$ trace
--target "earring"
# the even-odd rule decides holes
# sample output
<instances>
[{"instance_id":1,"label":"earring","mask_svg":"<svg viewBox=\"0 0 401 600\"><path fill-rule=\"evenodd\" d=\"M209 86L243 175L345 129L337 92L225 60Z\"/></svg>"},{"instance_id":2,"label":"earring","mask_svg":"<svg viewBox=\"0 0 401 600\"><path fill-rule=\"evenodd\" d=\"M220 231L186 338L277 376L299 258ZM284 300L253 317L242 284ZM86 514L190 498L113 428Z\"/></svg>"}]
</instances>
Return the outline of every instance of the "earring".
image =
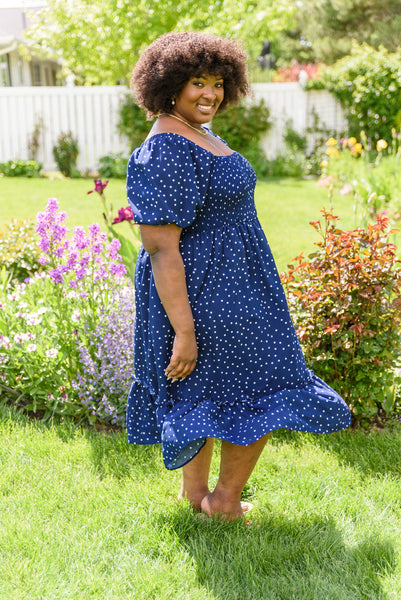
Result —
<instances>
[{"instance_id":1,"label":"earring","mask_svg":"<svg viewBox=\"0 0 401 600\"><path fill-rule=\"evenodd\" d=\"M175 100L173 97L171 101L172 106L176 105L175 104Z\"/></svg>"}]
</instances>

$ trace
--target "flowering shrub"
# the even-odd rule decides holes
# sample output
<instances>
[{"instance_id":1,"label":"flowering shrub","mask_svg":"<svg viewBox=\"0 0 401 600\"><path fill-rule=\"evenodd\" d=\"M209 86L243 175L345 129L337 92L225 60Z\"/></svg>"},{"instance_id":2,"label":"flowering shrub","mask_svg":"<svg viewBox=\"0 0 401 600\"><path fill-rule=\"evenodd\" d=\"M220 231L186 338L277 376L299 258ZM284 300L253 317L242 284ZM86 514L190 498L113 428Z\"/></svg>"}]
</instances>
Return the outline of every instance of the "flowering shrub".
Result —
<instances>
[{"instance_id":1,"label":"flowering shrub","mask_svg":"<svg viewBox=\"0 0 401 600\"><path fill-rule=\"evenodd\" d=\"M40 263L47 266L46 272L39 273L12 289L8 288L0 294L0 385L8 393L24 399L27 410L42 411L46 417L56 414L69 415L80 418L93 416L90 408L83 403L74 385L80 371L80 360L83 345L88 346L88 331L95 332L100 323L104 323L107 315L115 310L121 289L127 286L126 270L118 253L120 242L115 238L108 244L107 236L101 232L98 224L89 225L87 234L81 226L74 229L72 239L67 238L68 229L65 225L66 213L58 210L56 199L50 199L45 212L38 214L36 230L40 238L39 245L42 251ZM107 413L101 411L95 414L106 419ZM109 415L111 421L116 418L114 413Z\"/></svg>"},{"instance_id":2,"label":"flowering shrub","mask_svg":"<svg viewBox=\"0 0 401 600\"><path fill-rule=\"evenodd\" d=\"M34 235L35 224L33 219L28 219L22 220L13 219L6 226L5 231L0 231L0 265L7 273L6 279L11 281L16 280L21 281L39 271L41 267L39 260L40 254L40 249Z\"/></svg>"},{"instance_id":3,"label":"flowering shrub","mask_svg":"<svg viewBox=\"0 0 401 600\"><path fill-rule=\"evenodd\" d=\"M322 236L322 241L317 243L317 251L306 260L301 254L282 277L294 323L309 365L320 376L341 393L351 408L355 419L370 418L382 410L390 413L394 404L396 378L395 367L401 351L401 272L393 245L388 243L389 219L382 215L376 217L375 223L364 230L343 231L337 228L337 217L323 211L324 224L319 221L310 223Z\"/></svg>"},{"instance_id":4,"label":"flowering shrub","mask_svg":"<svg viewBox=\"0 0 401 600\"><path fill-rule=\"evenodd\" d=\"M354 194L354 210L362 225L366 227L369 219L373 218L376 212L384 208L395 215L401 212L401 170L400 166L401 154L401 136L393 128L391 143L383 139L378 139L373 148L364 132L360 132L360 141L354 136L347 138L342 138L339 142L333 138L327 140L326 159L322 161L322 172L323 180L330 177L332 183L340 185L340 194Z\"/></svg>"},{"instance_id":5,"label":"flowering shrub","mask_svg":"<svg viewBox=\"0 0 401 600\"><path fill-rule=\"evenodd\" d=\"M78 343L80 368L77 377L72 384L83 405L88 409L90 418L102 422L110 422L114 424L121 424L125 422L125 408L133 371L134 313L135 313L133 288L129 287L121 290L112 302L113 312L101 310L98 323L93 331L85 324L86 338Z\"/></svg>"}]
</instances>

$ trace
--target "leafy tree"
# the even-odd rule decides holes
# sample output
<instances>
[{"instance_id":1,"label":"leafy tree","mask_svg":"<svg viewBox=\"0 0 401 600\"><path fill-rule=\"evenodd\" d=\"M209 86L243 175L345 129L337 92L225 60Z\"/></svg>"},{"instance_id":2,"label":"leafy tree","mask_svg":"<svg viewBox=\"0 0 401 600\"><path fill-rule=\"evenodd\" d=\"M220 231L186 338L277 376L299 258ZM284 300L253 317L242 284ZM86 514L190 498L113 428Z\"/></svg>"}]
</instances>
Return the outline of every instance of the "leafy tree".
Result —
<instances>
[{"instance_id":1,"label":"leafy tree","mask_svg":"<svg viewBox=\"0 0 401 600\"><path fill-rule=\"evenodd\" d=\"M361 130L365 131L366 136L371 140L385 139L390 140L392 127L399 130L401 123L401 56L399 52L391 53L382 47L377 50L365 44L358 45L354 43L350 55L342 58L324 71L322 80L311 81L308 87L324 86L339 99L347 115L349 126L349 134L359 138Z\"/></svg>"},{"instance_id":2,"label":"leafy tree","mask_svg":"<svg viewBox=\"0 0 401 600\"><path fill-rule=\"evenodd\" d=\"M376 49L381 45L391 51L395 51L400 42L401 18L401 0L299 0L296 15L297 25L281 37L280 51L282 57L287 58L295 57L302 60L312 59L330 64L350 53L352 39L360 43L365 42Z\"/></svg>"},{"instance_id":3,"label":"leafy tree","mask_svg":"<svg viewBox=\"0 0 401 600\"><path fill-rule=\"evenodd\" d=\"M240 3L235 0L198 0L195 6L192 0L95 0L70 0L49 0L47 8L32 15L33 26L25 33L38 51L38 46L44 55L56 56L63 60L64 74L73 73L78 84L93 85L126 83L141 50L161 34L171 31L198 30L243 40L251 58L256 59L264 41L276 37L279 32L292 26L294 18L294 0L284 0L278 3L273 0L244 0Z\"/></svg>"}]
</instances>

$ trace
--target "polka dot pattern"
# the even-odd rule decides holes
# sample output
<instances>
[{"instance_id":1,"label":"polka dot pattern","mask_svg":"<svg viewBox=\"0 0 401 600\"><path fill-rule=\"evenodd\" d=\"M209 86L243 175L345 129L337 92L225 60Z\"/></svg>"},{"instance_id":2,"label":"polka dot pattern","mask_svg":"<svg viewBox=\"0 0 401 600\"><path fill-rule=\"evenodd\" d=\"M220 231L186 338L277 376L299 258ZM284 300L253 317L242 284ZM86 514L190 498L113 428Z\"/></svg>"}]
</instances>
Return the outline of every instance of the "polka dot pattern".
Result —
<instances>
[{"instance_id":1,"label":"polka dot pattern","mask_svg":"<svg viewBox=\"0 0 401 600\"><path fill-rule=\"evenodd\" d=\"M255 174L247 160L236 152L228 156L216 156L178 134L162 133L152 137L132 154L128 167L127 185L128 197L136 222L157 225L176 222L183 229L179 246L185 266L189 299L194 316L198 349L198 363L192 374L182 382L168 382L163 372L170 359L174 334L156 291L148 254L141 248L137 261L135 278L136 306L134 377L128 400L127 427L129 442L141 444L162 443L164 464L169 470L181 467L195 456L209 437L221 438L236 444L248 445L270 431L280 428L325 433L342 429L350 425L350 412L342 398L307 367L290 317L283 289L271 252L257 217L254 201Z\"/></svg>"}]
</instances>

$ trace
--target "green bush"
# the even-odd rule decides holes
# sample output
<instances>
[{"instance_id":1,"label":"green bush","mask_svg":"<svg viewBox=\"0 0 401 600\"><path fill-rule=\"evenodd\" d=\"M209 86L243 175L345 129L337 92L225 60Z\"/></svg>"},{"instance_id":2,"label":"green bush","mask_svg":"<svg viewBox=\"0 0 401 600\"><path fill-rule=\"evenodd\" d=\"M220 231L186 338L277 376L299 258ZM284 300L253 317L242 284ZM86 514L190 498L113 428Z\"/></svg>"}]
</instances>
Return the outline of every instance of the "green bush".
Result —
<instances>
[{"instance_id":1,"label":"green bush","mask_svg":"<svg viewBox=\"0 0 401 600\"><path fill-rule=\"evenodd\" d=\"M291 127L291 122L289 121L285 130L283 138L284 144L284 151L271 160L268 160L265 166L266 174L271 177L292 177L299 178L304 174L306 167L306 156L307 140L306 136L299 133Z\"/></svg>"},{"instance_id":2,"label":"green bush","mask_svg":"<svg viewBox=\"0 0 401 600\"><path fill-rule=\"evenodd\" d=\"M269 120L270 112L266 105L262 101L257 104L251 105L242 105L231 107L226 110L222 113L215 116L213 120L213 132L217 134L225 140L231 148L240 153L247 158L254 168L257 175L261 177L268 175L268 165L266 157L263 150L260 145L260 140L263 134L267 132L271 126Z\"/></svg>"},{"instance_id":3,"label":"green bush","mask_svg":"<svg viewBox=\"0 0 401 600\"><path fill-rule=\"evenodd\" d=\"M146 116L144 110L137 105L132 95L133 94L127 94L119 109L119 121L117 126L119 131L129 139L130 143L131 151L140 146L147 136L151 127L151 123L146 120Z\"/></svg>"},{"instance_id":4,"label":"green bush","mask_svg":"<svg viewBox=\"0 0 401 600\"><path fill-rule=\"evenodd\" d=\"M123 157L122 153L117 153L115 154L105 155L99 159L100 164L99 169L99 173L102 178L114 178L125 179L127 170L128 159Z\"/></svg>"},{"instance_id":5,"label":"green bush","mask_svg":"<svg viewBox=\"0 0 401 600\"><path fill-rule=\"evenodd\" d=\"M376 222L365 230L342 231L337 226L337 217L323 211L324 225L319 221L310 223L322 236L322 241L317 243L317 250L306 259L301 254L282 277L295 326L306 356L307 364L342 395L350 407L356 421L374 418L383 411L390 413L394 408L395 399L396 367L401 351L401 269L398 265L394 246L388 243L388 217L377 216Z\"/></svg>"},{"instance_id":6,"label":"green bush","mask_svg":"<svg viewBox=\"0 0 401 600\"><path fill-rule=\"evenodd\" d=\"M38 177L42 168L41 164L33 160L11 160L4 163L0 163L0 173L10 177L14 176L25 177Z\"/></svg>"},{"instance_id":7,"label":"green bush","mask_svg":"<svg viewBox=\"0 0 401 600\"><path fill-rule=\"evenodd\" d=\"M67 177L79 176L80 175L76 168L76 164L79 152L78 141L75 139L71 132L65 133L60 133L56 144L53 148L53 155L56 162L61 173Z\"/></svg>"},{"instance_id":8,"label":"green bush","mask_svg":"<svg viewBox=\"0 0 401 600\"><path fill-rule=\"evenodd\" d=\"M389 139L392 127L400 126L401 82L401 56L400 52L392 53L382 47L377 50L366 44L356 45L352 49L351 55L343 58L326 70L320 83L311 82L308 87L323 86L337 97L345 111L349 125L349 134L358 137L363 129L368 138L375 141L381 138Z\"/></svg>"},{"instance_id":9,"label":"green bush","mask_svg":"<svg viewBox=\"0 0 401 600\"><path fill-rule=\"evenodd\" d=\"M299 178L304 174L305 166L305 159L302 153L289 151L279 155L274 159L267 161L265 172L264 174L270 177L290 177Z\"/></svg>"},{"instance_id":10,"label":"green bush","mask_svg":"<svg viewBox=\"0 0 401 600\"><path fill-rule=\"evenodd\" d=\"M20 282L31 276L41 269L39 260L40 252L35 233L35 223L33 218L22 220L12 219L10 223L6 225L5 230L0 232L0 266L7 271L7 278L11 281L16 280Z\"/></svg>"}]
</instances>

